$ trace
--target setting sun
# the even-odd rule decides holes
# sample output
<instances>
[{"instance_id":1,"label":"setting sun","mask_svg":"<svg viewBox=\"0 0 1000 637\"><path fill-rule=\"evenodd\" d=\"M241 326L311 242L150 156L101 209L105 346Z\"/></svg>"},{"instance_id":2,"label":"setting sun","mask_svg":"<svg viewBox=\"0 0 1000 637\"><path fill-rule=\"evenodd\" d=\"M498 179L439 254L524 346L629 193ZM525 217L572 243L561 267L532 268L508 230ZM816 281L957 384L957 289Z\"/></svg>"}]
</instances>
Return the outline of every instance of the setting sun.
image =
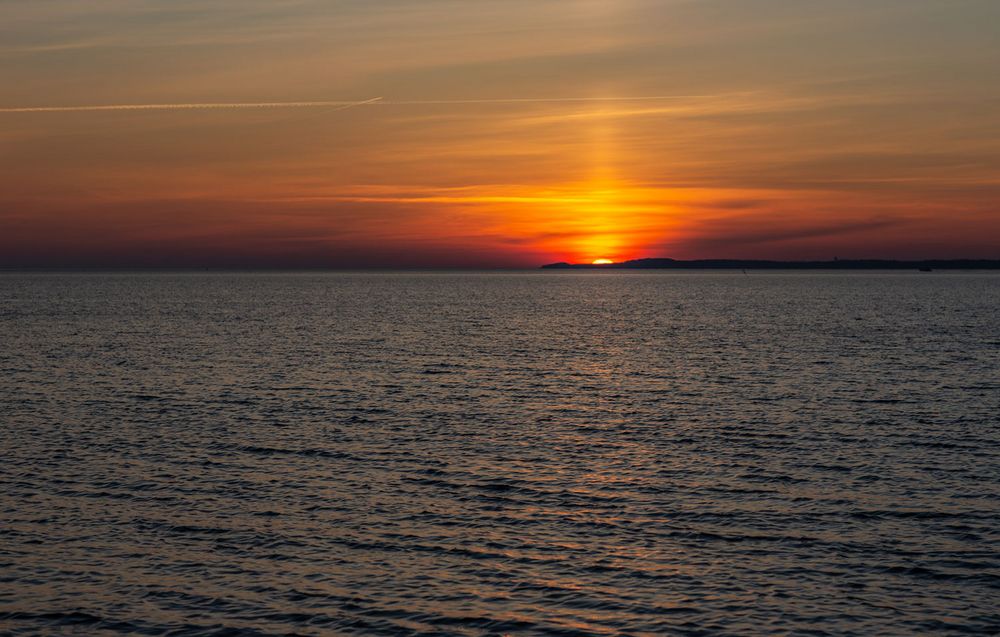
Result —
<instances>
[{"instance_id":1,"label":"setting sun","mask_svg":"<svg viewBox=\"0 0 1000 637\"><path fill-rule=\"evenodd\" d=\"M615 263L611 259L601 258L593 261L593 265L607 265Z\"/></svg>"}]
</instances>

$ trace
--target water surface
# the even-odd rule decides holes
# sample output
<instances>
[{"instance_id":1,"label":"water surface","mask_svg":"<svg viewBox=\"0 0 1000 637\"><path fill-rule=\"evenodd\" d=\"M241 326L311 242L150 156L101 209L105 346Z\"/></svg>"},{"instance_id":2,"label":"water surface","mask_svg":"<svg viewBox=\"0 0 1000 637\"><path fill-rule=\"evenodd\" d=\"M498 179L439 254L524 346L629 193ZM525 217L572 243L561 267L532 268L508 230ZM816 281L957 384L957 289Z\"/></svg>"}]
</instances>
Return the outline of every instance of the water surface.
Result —
<instances>
[{"instance_id":1,"label":"water surface","mask_svg":"<svg viewBox=\"0 0 1000 637\"><path fill-rule=\"evenodd\" d=\"M246 274L0 274L0 451L0 630L21 634L105 631L148 634L317 634L415 635L914 634L1000 631L1000 275L984 273L531 272L527 273Z\"/></svg>"}]
</instances>

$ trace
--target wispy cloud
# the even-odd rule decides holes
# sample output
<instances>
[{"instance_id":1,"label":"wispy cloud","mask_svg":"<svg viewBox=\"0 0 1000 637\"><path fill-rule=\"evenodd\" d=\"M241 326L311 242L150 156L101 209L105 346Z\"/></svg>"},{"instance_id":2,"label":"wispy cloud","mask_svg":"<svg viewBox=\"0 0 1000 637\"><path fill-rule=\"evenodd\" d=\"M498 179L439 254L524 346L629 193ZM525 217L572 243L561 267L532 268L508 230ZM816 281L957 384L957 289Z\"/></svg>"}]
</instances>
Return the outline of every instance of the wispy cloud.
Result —
<instances>
[{"instance_id":1,"label":"wispy cloud","mask_svg":"<svg viewBox=\"0 0 1000 637\"><path fill-rule=\"evenodd\" d=\"M42 113L67 112L124 111L163 110L201 110L226 109L304 108L332 107L336 110L345 110L350 108L378 103L383 98L377 97L368 100L360 101L314 101L292 102L256 102L234 103L183 103L161 104L128 104L106 105L64 106L45 106L0 108L0 113Z\"/></svg>"},{"instance_id":2,"label":"wispy cloud","mask_svg":"<svg viewBox=\"0 0 1000 637\"><path fill-rule=\"evenodd\" d=\"M0 107L0 113L28 113L163 110L257 109L282 108L354 107L372 105L399 106L434 105L537 104L623 102L648 102L715 98L717 95L658 95L654 96L566 97L540 97L471 99L388 100L382 97L359 101L316 101L172 103L59 106Z\"/></svg>"}]
</instances>

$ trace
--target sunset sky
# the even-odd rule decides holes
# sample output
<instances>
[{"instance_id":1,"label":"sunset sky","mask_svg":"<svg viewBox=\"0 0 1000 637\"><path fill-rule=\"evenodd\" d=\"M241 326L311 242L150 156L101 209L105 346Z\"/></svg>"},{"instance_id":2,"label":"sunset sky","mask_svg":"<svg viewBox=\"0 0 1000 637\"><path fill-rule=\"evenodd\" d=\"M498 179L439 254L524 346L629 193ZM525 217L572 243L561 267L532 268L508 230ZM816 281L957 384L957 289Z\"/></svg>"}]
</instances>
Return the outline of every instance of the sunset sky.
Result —
<instances>
[{"instance_id":1,"label":"sunset sky","mask_svg":"<svg viewBox=\"0 0 1000 637\"><path fill-rule=\"evenodd\" d=\"M129 0L0 0L0 266L533 267L547 262L668 256L676 258L1000 257L1000 3L996 0ZM384 99L358 106L15 112L10 109L107 105L360 101Z\"/></svg>"}]
</instances>

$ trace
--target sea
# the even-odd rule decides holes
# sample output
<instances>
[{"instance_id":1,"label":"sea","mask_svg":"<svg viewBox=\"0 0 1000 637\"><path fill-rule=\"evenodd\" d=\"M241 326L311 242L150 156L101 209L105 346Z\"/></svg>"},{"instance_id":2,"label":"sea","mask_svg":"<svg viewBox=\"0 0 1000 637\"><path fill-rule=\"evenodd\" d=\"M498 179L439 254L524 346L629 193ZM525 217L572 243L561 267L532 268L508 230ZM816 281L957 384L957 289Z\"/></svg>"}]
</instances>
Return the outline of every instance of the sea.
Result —
<instances>
[{"instance_id":1,"label":"sea","mask_svg":"<svg viewBox=\"0 0 1000 637\"><path fill-rule=\"evenodd\" d=\"M516 271L508 272L4 272L0 282L0 634L539 636L1000 634L1000 274L986 272Z\"/></svg>"}]
</instances>

